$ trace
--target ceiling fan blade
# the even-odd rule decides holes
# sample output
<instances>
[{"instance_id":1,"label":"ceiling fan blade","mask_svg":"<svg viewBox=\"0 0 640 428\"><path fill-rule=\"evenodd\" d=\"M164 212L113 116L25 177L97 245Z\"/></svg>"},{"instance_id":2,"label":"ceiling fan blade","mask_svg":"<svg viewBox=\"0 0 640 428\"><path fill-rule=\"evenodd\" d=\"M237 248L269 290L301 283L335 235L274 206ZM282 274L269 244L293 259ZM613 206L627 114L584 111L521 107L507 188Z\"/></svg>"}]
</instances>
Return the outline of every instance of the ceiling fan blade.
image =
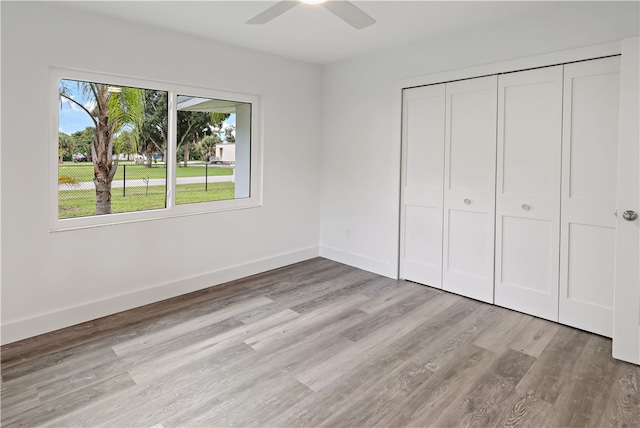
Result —
<instances>
[{"instance_id":1,"label":"ceiling fan blade","mask_svg":"<svg viewBox=\"0 0 640 428\"><path fill-rule=\"evenodd\" d=\"M357 29L363 29L377 22L374 19L350 2L348 1L337 0L335 1L327 1L321 4L323 6L337 16L352 26Z\"/></svg>"},{"instance_id":2,"label":"ceiling fan blade","mask_svg":"<svg viewBox=\"0 0 640 428\"><path fill-rule=\"evenodd\" d=\"M279 2L252 18L245 23L250 24L264 24L272 20L299 4L299 2L297 1L284 0Z\"/></svg>"}]
</instances>

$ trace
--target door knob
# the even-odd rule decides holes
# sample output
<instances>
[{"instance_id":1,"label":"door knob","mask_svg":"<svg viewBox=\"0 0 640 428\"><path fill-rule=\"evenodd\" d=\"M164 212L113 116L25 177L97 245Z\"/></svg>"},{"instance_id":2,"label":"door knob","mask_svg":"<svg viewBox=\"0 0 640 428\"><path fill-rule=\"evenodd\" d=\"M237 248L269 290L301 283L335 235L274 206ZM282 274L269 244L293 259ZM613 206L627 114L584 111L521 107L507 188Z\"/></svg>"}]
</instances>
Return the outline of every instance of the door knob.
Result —
<instances>
[{"instance_id":1,"label":"door knob","mask_svg":"<svg viewBox=\"0 0 640 428\"><path fill-rule=\"evenodd\" d=\"M628 221L633 221L637 219L638 218L638 214L635 211L631 210L627 210L623 212L623 218Z\"/></svg>"},{"instance_id":2,"label":"door knob","mask_svg":"<svg viewBox=\"0 0 640 428\"><path fill-rule=\"evenodd\" d=\"M465 205L469 205L471 202L471 200L469 199L464 199L464 203Z\"/></svg>"},{"instance_id":3,"label":"door knob","mask_svg":"<svg viewBox=\"0 0 640 428\"><path fill-rule=\"evenodd\" d=\"M523 204L522 207L523 210L528 211L530 208L530 206L526 204Z\"/></svg>"}]
</instances>

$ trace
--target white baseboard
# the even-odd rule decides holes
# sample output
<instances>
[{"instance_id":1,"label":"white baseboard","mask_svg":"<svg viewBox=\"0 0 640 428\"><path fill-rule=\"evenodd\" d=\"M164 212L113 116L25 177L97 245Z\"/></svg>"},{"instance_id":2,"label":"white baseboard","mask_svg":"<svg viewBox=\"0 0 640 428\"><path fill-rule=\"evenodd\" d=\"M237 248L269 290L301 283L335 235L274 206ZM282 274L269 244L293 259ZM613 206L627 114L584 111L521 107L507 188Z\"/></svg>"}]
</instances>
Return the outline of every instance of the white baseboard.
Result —
<instances>
[{"instance_id":1,"label":"white baseboard","mask_svg":"<svg viewBox=\"0 0 640 428\"><path fill-rule=\"evenodd\" d=\"M2 325L1 330L1 345L6 344L53 331L159 301L242 278L310 259L319 256L319 247L310 247L291 252L256 260L226 268L208 272L197 276L187 277L130 293L113 297L28 318Z\"/></svg>"},{"instance_id":2,"label":"white baseboard","mask_svg":"<svg viewBox=\"0 0 640 428\"><path fill-rule=\"evenodd\" d=\"M388 262L371 258L355 253L350 252L327 246L320 246L320 256L332 260L351 266L374 273L394 279L398 278L397 268Z\"/></svg>"}]
</instances>

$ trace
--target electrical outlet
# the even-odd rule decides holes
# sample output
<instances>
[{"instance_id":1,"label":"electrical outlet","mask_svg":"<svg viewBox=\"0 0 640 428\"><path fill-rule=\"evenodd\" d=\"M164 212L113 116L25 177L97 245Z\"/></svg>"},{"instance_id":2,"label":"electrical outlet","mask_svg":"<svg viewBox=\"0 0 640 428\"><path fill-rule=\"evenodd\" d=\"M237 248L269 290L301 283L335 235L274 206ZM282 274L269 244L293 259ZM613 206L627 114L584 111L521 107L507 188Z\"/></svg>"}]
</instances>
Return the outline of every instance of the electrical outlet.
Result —
<instances>
[{"instance_id":1,"label":"electrical outlet","mask_svg":"<svg viewBox=\"0 0 640 428\"><path fill-rule=\"evenodd\" d=\"M346 229L345 232L345 239L349 240L350 239L350 235L351 235L350 229Z\"/></svg>"}]
</instances>

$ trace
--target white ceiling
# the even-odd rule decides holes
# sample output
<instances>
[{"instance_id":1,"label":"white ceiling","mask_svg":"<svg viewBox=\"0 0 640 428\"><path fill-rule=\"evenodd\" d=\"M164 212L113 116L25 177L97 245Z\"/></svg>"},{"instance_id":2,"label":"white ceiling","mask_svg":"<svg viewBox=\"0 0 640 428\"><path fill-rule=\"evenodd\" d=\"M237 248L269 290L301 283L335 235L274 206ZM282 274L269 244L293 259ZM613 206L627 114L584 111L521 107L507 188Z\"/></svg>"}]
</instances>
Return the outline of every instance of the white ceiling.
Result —
<instances>
[{"instance_id":1,"label":"white ceiling","mask_svg":"<svg viewBox=\"0 0 640 428\"><path fill-rule=\"evenodd\" d=\"M582 28L610 26L610 33L622 37L638 35L638 1L611 2L491 1L352 1L378 22L372 26L361 30L355 30L323 7L301 4L265 25L246 25L246 21L277 2L275 1L237 1L84 1L64 2L68 7L167 29L316 64L326 64L398 46L466 28L493 26L514 19L538 19L541 25L561 25L562 20L545 18L563 15L568 19L581 21Z\"/></svg>"}]
</instances>

